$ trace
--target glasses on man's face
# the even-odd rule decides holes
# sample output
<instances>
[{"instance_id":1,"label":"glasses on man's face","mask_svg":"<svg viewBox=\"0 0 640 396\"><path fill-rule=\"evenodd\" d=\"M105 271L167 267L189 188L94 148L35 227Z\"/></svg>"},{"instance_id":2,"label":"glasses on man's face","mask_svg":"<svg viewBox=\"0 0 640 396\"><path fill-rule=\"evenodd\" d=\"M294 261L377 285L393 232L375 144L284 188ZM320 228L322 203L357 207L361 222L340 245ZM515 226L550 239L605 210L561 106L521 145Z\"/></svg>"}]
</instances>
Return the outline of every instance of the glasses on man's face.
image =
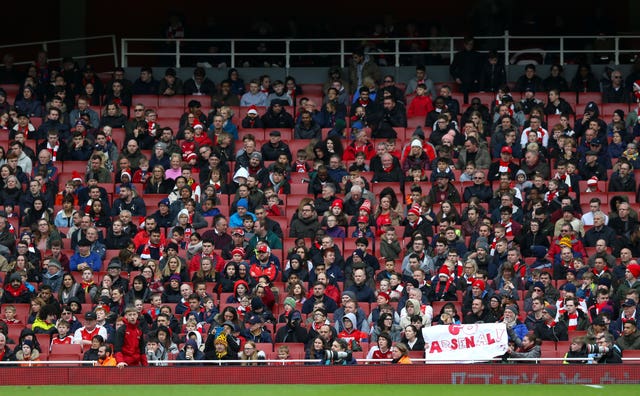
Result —
<instances>
[{"instance_id":1,"label":"glasses on man's face","mask_svg":"<svg viewBox=\"0 0 640 396\"><path fill-rule=\"evenodd\" d=\"M135 109L136 112L140 112L144 111L144 109L138 108Z\"/></svg>"},{"instance_id":2,"label":"glasses on man's face","mask_svg":"<svg viewBox=\"0 0 640 396\"><path fill-rule=\"evenodd\" d=\"M482 180L485 178L483 177L473 177L473 180Z\"/></svg>"}]
</instances>

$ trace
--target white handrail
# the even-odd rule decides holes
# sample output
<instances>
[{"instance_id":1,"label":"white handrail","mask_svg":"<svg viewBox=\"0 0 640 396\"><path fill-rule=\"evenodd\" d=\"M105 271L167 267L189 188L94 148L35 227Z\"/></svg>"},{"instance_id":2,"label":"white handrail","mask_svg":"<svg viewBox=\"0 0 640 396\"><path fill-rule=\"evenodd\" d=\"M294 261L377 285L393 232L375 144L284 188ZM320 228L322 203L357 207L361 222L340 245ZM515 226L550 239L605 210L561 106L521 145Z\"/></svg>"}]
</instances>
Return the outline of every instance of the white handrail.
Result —
<instances>
[{"instance_id":1,"label":"white handrail","mask_svg":"<svg viewBox=\"0 0 640 396\"><path fill-rule=\"evenodd\" d=\"M38 46L46 51L50 44L56 44L76 42L83 42L99 40L110 39L111 43L112 51L103 53L89 54L86 52L82 54L73 54L72 57L76 60L89 59L101 57L113 57L114 66L119 66L117 48L117 43L115 35L101 35L95 36L41 41L0 45L0 50L11 48L20 48ZM15 65L25 65L33 63L33 59L28 61L21 61L15 62ZM49 61L61 61L62 57L55 57L53 58L49 58ZM92 48L89 44L86 48Z\"/></svg>"},{"instance_id":2,"label":"white handrail","mask_svg":"<svg viewBox=\"0 0 640 396\"><path fill-rule=\"evenodd\" d=\"M282 57L286 69L290 68L291 57L340 56L340 66L345 67L346 43L362 43L372 38L334 38L276 39L249 38L209 39L184 39L170 40L175 42L175 52L157 52L149 49L148 45L144 49L129 52L130 44L135 43L147 43L168 42L168 40L159 38L121 38L122 53L121 58L123 67L129 66L128 57L133 56L156 56L173 57L175 66L180 67L180 59L185 56L210 56L210 53L194 52L187 52L182 48L181 43L224 42L230 44L230 50L226 52L219 52L214 55L230 57L230 67L237 67L239 56L251 56L259 59L265 56L275 56ZM560 64L565 64L566 53L579 54L587 53L598 54L614 54L614 64L620 64L620 55L637 53L638 49L621 41L639 39L640 36L617 36L613 35L603 36L594 35L568 36L512 36L506 30L503 36L482 36L476 37L476 41L489 40L494 40L502 43L502 48L497 48L498 52L504 55L505 64L509 64L510 54L524 49L517 43L525 40L529 42L533 40L551 44L551 49L539 44L547 54L559 55ZM421 54L426 55L447 55L451 60L459 49L455 44L464 37L398 37L385 39L393 50L375 52L376 55L386 55L393 56L393 65L399 68L401 56ZM429 41L447 39L449 48L438 51L401 51L401 42L418 40ZM238 43L253 43L283 43L284 51L271 51L266 53L240 52L236 48ZM336 51L298 52L290 50L293 43L323 42L336 45ZM613 48L601 49L583 49L582 44L585 39L596 40L613 40ZM577 45L572 46L567 44L579 40Z\"/></svg>"},{"instance_id":3,"label":"white handrail","mask_svg":"<svg viewBox=\"0 0 640 396\"><path fill-rule=\"evenodd\" d=\"M252 361L242 360L173 360L155 361L149 364L150 367L157 366L197 365L208 364L210 365L247 364L251 367L266 365L274 366L295 363L305 364L312 363L319 363L319 360L313 359L289 359L285 360L273 359L267 359L265 360L254 360ZM74 365L93 366L97 363L94 361L75 361L71 360L65 361L59 361L35 361L31 362L15 361L4 361L0 362L0 366L32 365L36 366L53 365ZM457 360L453 361L439 360L434 360L422 358L411 358L412 363L427 364L448 364L473 363L480 363L499 362L503 360L499 358L480 360ZM590 361L594 359L590 358L568 358L560 357L546 358L543 357L539 358L509 358L507 362L526 363L542 363L558 361ZM377 364L382 363L390 363L392 359L357 359L358 365L373 363ZM640 363L640 357L631 357L629 358L622 358L623 362Z\"/></svg>"}]
</instances>

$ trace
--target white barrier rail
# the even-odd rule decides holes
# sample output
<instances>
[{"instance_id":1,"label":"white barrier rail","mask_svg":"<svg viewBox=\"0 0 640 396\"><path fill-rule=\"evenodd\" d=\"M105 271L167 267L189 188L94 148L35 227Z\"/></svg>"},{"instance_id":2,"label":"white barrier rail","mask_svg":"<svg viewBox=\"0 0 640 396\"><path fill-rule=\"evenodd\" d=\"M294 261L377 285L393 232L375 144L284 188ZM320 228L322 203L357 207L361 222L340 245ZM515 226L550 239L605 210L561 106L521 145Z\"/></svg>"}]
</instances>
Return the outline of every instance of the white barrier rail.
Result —
<instances>
[{"instance_id":1,"label":"white barrier rail","mask_svg":"<svg viewBox=\"0 0 640 396\"><path fill-rule=\"evenodd\" d=\"M123 67L141 65L130 65L130 56L156 56L173 58L172 64L176 67L181 67L183 56L195 56L228 58L230 67L238 67L243 56L258 59L268 57L278 57L283 60L284 68L290 69L292 57L340 56L340 67L346 67L345 55L349 55L351 50L372 39L366 37L354 38L262 39L258 38L240 39L181 39L175 40L140 38L121 38L121 63ZM501 36L477 36L476 41L490 40L504 57L507 65L513 56L523 52L535 52L542 56L557 55L560 64L564 64L569 54L591 54L612 57L611 61L617 65L621 63L621 56L627 54L637 54L638 48L635 44L640 36L606 36L602 35L590 36L513 36L507 31ZM372 52L372 54L389 56L392 60L387 66L401 66L401 57L416 55L442 55L450 60L461 47L462 37L398 37L383 39L394 50ZM446 49L433 51L404 51L403 43L410 41L437 41L448 44ZM229 47L229 51L213 53L189 50L189 45L208 44L223 44ZM241 50L248 43L267 43L284 49L282 50L263 52ZM310 44L319 43L332 49L328 51L318 51L304 52L295 50L298 44ZM164 52L149 50L155 44L164 43ZM136 44L141 44L140 50L129 49ZM600 43L599 45L585 46L585 42ZM531 42L537 42L536 48L531 48Z\"/></svg>"},{"instance_id":2,"label":"white barrier rail","mask_svg":"<svg viewBox=\"0 0 640 396\"><path fill-rule=\"evenodd\" d=\"M256 360L252 361L242 360L187 360L183 361L173 360L158 361L148 366L157 366L202 365L217 365L219 366L232 364L235 365L246 364L251 367L257 365L284 366L292 363L301 364L316 364L321 362L317 360L299 359L277 360ZM92 361L35 361L31 362L13 361L4 361L0 362L0 366L14 366L18 365L31 366L58 366L71 365L96 366L98 362ZM591 364L592 358L510 358L504 362L531 363L545 363L561 361L587 361ZM491 360L473 361L435 361L423 358L417 359L412 359L412 363L437 364L458 364L463 363L467 364L478 363L498 363L504 361L500 358L495 358ZM367 364L391 363L391 359L357 359L358 365ZM640 363L640 357L633 357L629 358L622 358L623 362L636 363Z\"/></svg>"}]
</instances>

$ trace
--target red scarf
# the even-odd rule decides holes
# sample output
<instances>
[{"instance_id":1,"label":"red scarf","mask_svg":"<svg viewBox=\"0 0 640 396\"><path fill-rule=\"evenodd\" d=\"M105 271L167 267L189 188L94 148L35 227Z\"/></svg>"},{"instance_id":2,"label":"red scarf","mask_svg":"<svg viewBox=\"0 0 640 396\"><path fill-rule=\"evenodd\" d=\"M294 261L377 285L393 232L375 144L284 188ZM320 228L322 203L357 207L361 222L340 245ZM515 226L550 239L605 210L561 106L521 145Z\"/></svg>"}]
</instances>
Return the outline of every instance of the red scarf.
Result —
<instances>
[{"instance_id":1,"label":"red scarf","mask_svg":"<svg viewBox=\"0 0 640 396\"><path fill-rule=\"evenodd\" d=\"M439 281L436 286L436 295L440 295L440 298L444 298L444 296L448 291L452 283L453 276L450 276L446 282L445 281L443 286L443 282ZM444 287L444 290L441 289Z\"/></svg>"},{"instance_id":2,"label":"red scarf","mask_svg":"<svg viewBox=\"0 0 640 396\"><path fill-rule=\"evenodd\" d=\"M47 150L51 153L52 157L52 161L55 162L57 158L57 153L59 149L59 145L58 143L55 147L51 147L50 143L47 143Z\"/></svg>"},{"instance_id":3,"label":"red scarf","mask_svg":"<svg viewBox=\"0 0 640 396\"><path fill-rule=\"evenodd\" d=\"M505 227L505 236L508 237L513 237L512 224L513 223L509 222L505 224L503 223L500 224Z\"/></svg>"},{"instance_id":4,"label":"red scarf","mask_svg":"<svg viewBox=\"0 0 640 396\"><path fill-rule=\"evenodd\" d=\"M501 160L499 162L499 172L502 173L509 172L510 170L509 165L510 167L511 162L509 161L506 162Z\"/></svg>"},{"instance_id":5,"label":"red scarf","mask_svg":"<svg viewBox=\"0 0 640 396\"><path fill-rule=\"evenodd\" d=\"M82 281L81 283L81 287L84 289L85 293L88 292L88 288L93 285L95 285L94 281L93 280L89 282Z\"/></svg>"}]
</instances>

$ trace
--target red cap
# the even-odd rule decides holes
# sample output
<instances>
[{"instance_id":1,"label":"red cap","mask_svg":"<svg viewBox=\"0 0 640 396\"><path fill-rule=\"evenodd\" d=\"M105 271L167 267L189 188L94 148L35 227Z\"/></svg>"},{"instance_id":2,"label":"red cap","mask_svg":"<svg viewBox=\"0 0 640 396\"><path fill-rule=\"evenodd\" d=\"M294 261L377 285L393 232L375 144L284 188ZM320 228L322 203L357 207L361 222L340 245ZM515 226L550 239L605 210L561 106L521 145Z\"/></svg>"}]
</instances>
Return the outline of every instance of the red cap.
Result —
<instances>
[{"instance_id":1,"label":"red cap","mask_svg":"<svg viewBox=\"0 0 640 396\"><path fill-rule=\"evenodd\" d=\"M359 216L357 220L358 223L367 223L368 225L369 221L369 218L366 216Z\"/></svg>"},{"instance_id":2,"label":"red cap","mask_svg":"<svg viewBox=\"0 0 640 396\"><path fill-rule=\"evenodd\" d=\"M332 202L331 207L331 208L336 207L336 206L342 208L343 208L343 201L340 199L336 199Z\"/></svg>"},{"instance_id":3,"label":"red cap","mask_svg":"<svg viewBox=\"0 0 640 396\"><path fill-rule=\"evenodd\" d=\"M245 252L244 248L240 247L237 247L233 249L231 253L232 253L232 256L236 254L238 254L244 257L246 253Z\"/></svg>"},{"instance_id":4,"label":"red cap","mask_svg":"<svg viewBox=\"0 0 640 396\"><path fill-rule=\"evenodd\" d=\"M501 150L501 153L504 153L513 154L513 151L511 147L507 146L503 146Z\"/></svg>"}]
</instances>

